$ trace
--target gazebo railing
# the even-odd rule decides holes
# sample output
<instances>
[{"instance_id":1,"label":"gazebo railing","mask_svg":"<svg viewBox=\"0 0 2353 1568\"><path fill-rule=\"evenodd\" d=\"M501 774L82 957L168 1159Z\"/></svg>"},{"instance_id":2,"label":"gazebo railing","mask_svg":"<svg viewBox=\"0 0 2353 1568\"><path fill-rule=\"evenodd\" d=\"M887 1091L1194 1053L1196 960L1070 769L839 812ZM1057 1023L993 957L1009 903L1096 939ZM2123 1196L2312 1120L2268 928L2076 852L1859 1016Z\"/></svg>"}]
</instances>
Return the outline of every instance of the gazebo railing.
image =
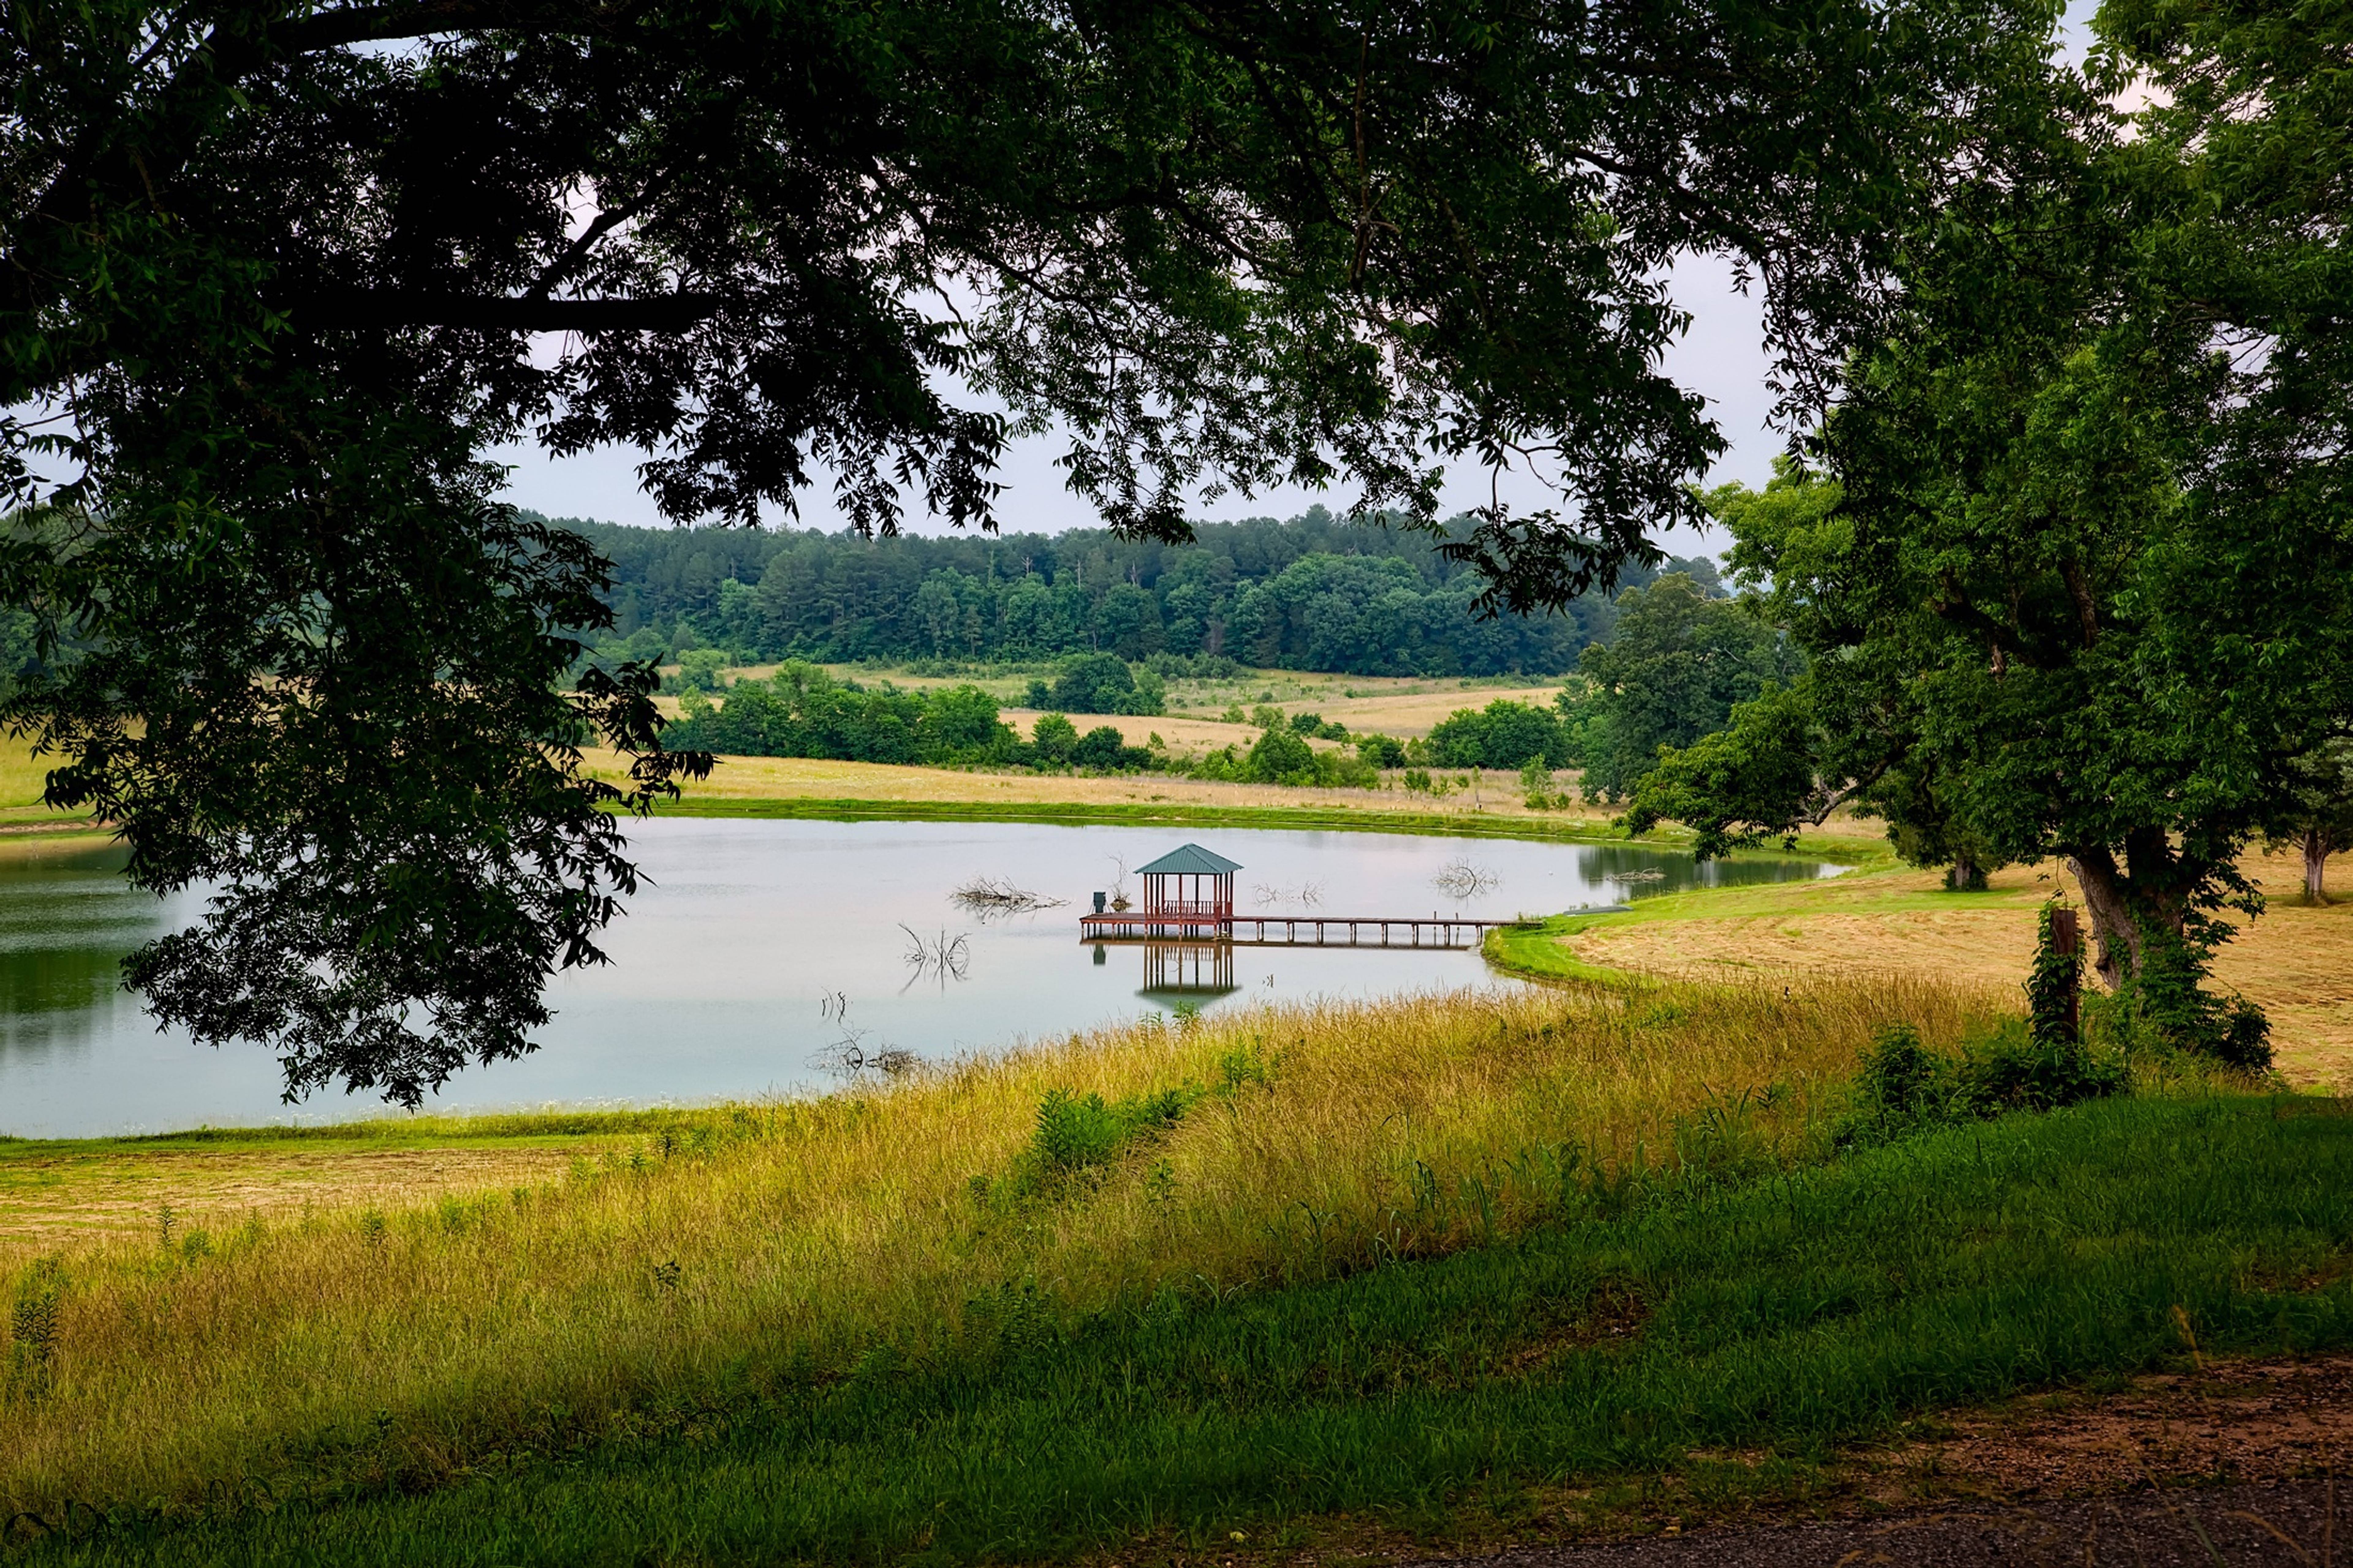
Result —
<instances>
[{"instance_id":1,"label":"gazebo railing","mask_svg":"<svg viewBox=\"0 0 2353 1568\"><path fill-rule=\"evenodd\" d=\"M1226 918L1231 915L1231 902L1216 900L1169 900L1158 901L1147 900L1143 912L1149 915L1163 915L1186 918Z\"/></svg>"}]
</instances>

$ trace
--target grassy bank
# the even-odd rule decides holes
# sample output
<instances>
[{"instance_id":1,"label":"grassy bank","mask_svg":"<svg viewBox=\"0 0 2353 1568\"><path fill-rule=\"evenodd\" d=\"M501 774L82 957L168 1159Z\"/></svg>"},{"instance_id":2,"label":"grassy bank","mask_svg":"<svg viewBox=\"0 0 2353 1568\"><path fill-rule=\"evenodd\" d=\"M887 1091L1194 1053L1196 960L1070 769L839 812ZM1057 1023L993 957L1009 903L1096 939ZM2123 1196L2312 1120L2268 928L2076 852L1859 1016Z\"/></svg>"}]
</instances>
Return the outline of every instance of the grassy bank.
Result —
<instances>
[{"instance_id":1,"label":"grassy bank","mask_svg":"<svg viewBox=\"0 0 2353 1568\"><path fill-rule=\"evenodd\" d=\"M1576 1180L1558 1202L1572 1223L1501 1231L1463 1184L1399 1195L1397 1220L1488 1244L1240 1295L1176 1286L1068 1318L1043 1279L990 1299L985 1326L951 1346L915 1336L881 1342L843 1368L790 1370L731 1410L681 1390L632 1430L566 1450L554 1432L489 1458L444 1489L219 1508L190 1526L134 1515L81 1542L50 1542L37 1561L543 1563L628 1561L1003 1561L1201 1554L1268 1560L1301 1550L1561 1537L1599 1511L1622 1525L1807 1495L1836 1446L1890 1435L1914 1413L2188 1360L2189 1350L2311 1352L2353 1342L2353 1120L2340 1102L2252 1098L2110 1101L1966 1128L1760 1178L1757 1152L1723 1125L1666 1187Z\"/></svg>"},{"instance_id":2,"label":"grassy bank","mask_svg":"<svg viewBox=\"0 0 2353 1568\"><path fill-rule=\"evenodd\" d=\"M1465 994L1317 1009L1250 1011L1192 1026L1138 1025L818 1101L685 1113L538 1178L413 1205L322 1205L292 1214L189 1208L133 1236L99 1237L16 1271L12 1372L0 1417L0 1510L57 1511L69 1500L194 1502L223 1484L448 1483L498 1455L607 1439L683 1410L737 1410L849 1377L877 1356L925 1363L1007 1332L1058 1334L1094 1318L1309 1283L1517 1236L1563 1217L1597 1180L1603 1192L1724 1156L1777 1165L1811 1159L1873 1027L1903 1017L1949 1046L1988 1011L1974 994L1894 981L1838 981L1791 992L1662 994L1630 1006L1606 994Z\"/></svg>"},{"instance_id":3,"label":"grassy bank","mask_svg":"<svg viewBox=\"0 0 2353 1568\"><path fill-rule=\"evenodd\" d=\"M1981 892L1947 892L1938 873L1897 866L1881 845L1874 858L1857 858L1852 871L1831 880L1761 884L1637 898L1621 912L1572 914L1490 938L1487 955L1495 967L1526 976L1615 984L1629 976L1737 984L1778 984L1794 975L1873 971L1911 973L2005 992L2017 985L2031 966L2037 910L2054 891L2082 903L2073 879L2056 864L2006 868ZM2331 866L2330 904L2304 903L2298 857L2249 853L2240 868L2271 897L2263 915L2252 921L2233 910L2221 917L2237 929L2215 956L2215 979L2262 1005L2272 1022L2279 1068L2297 1085L2339 1092L2353 1085L2353 868L2342 857Z\"/></svg>"}]
</instances>

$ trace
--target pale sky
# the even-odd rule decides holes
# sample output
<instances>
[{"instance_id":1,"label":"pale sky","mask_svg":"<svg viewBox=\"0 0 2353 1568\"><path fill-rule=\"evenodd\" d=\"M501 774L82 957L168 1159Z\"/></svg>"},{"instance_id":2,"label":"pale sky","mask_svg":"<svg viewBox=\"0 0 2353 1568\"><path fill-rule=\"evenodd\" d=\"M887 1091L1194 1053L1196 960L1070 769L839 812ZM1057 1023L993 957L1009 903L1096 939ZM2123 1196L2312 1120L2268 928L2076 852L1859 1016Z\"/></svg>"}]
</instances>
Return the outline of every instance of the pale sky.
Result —
<instances>
[{"instance_id":1,"label":"pale sky","mask_svg":"<svg viewBox=\"0 0 2353 1568\"><path fill-rule=\"evenodd\" d=\"M1767 424L1772 400L1763 383L1770 360L1763 343L1761 301L1734 289L1728 260L1694 257L1676 267L1674 297L1694 318L1689 332L1665 355L1665 369L1681 383L1704 395L1730 447L1703 482L1739 481L1760 487L1770 476L1772 458L1786 447L1787 435ZM514 503L545 513L646 525L661 523L634 474L638 453L612 447L563 460L524 446L501 455L515 467L508 496ZM1015 443L997 473L1008 488L998 504L1005 531L1052 531L1100 524L1094 509L1068 491L1052 462L1063 446L1051 436ZM1200 521L1294 515L1319 500L1337 510L1352 498L1344 489L1321 493L1289 488L1246 500L1231 494L1194 512ZM834 529L842 525L824 478L802 497L798 526ZM2095 0L2070 0L2061 26L2063 55L2079 60ZM1461 510L1487 499L1488 476L1468 468L1451 476L1445 510ZM1672 531L1657 540L1670 553L1717 552L1729 542L1713 529L1700 532ZM1525 480L1505 489L1505 498L1525 506L1544 504L1542 488ZM912 531L945 533L947 528L923 516L918 504L907 521Z\"/></svg>"}]
</instances>

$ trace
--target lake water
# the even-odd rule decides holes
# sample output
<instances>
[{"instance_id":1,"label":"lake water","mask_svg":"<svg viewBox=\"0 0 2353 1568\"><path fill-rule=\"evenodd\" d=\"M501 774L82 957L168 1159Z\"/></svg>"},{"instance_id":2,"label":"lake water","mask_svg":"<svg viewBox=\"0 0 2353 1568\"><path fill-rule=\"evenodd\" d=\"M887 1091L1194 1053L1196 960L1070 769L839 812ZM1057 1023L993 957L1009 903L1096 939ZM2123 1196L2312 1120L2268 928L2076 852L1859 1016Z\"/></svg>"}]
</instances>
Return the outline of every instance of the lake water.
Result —
<instances>
[{"instance_id":1,"label":"lake water","mask_svg":"<svg viewBox=\"0 0 2353 1568\"><path fill-rule=\"evenodd\" d=\"M1699 885L1814 878L1835 870L1806 861L1745 861L1696 866L1688 856L1641 848L1322 832L870 822L846 823L666 818L632 826L636 856L650 880L605 942L613 964L557 977L541 1049L522 1060L463 1071L429 1106L438 1110L705 1101L799 1090L839 1080L826 1064L848 1041L870 1054L888 1045L932 1058L991 1049L1182 1004L1211 1010L1324 995L1361 996L1483 983L1491 973L1474 952L1230 948L1229 967L1200 950L1079 942L1076 918L1118 875L1189 840L1238 859L1237 910L1385 916L1546 914ZM151 937L196 918L199 895L158 901L123 885L116 849L18 845L0 856L0 1133L67 1137L279 1121L345 1119L383 1110L376 1100L328 1094L294 1108L280 1104L278 1062L260 1047L202 1047L154 1023L120 985L119 959ZM1000 878L1067 904L982 921L948 897L976 877ZM947 963L916 962L911 932L949 956ZM1610 875L1654 871L1658 879L1611 882Z\"/></svg>"}]
</instances>

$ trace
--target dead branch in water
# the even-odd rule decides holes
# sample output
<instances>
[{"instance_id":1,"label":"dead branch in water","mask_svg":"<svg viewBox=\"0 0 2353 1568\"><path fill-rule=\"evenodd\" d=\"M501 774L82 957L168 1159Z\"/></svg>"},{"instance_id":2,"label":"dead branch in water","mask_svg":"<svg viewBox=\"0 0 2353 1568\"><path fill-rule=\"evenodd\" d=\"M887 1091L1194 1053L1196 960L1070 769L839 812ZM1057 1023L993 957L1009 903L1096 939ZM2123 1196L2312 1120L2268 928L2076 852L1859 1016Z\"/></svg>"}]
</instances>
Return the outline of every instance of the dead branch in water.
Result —
<instances>
[{"instance_id":1,"label":"dead branch in water","mask_svg":"<svg viewBox=\"0 0 2353 1568\"><path fill-rule=\"evenodd\" d=\"M980 875L951 892L949 900L959 907L984 920L1064 906L1068 901L1023 889L1008 879L993 879Z\"/></svg>"}]
</instances>

